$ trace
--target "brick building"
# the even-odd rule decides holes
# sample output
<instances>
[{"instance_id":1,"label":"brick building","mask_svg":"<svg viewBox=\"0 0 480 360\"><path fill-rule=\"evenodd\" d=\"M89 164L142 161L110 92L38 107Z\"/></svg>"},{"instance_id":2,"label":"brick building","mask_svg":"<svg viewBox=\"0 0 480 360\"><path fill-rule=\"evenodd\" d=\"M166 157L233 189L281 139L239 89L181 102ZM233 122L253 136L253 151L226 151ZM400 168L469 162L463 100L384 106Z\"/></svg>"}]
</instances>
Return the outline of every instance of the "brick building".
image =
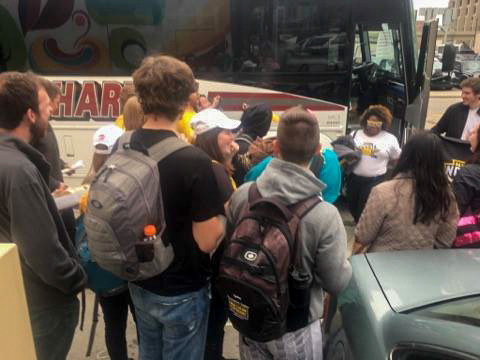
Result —
<instances>
[{"instance_id":1,"label":"brick building","mask_svg":"<svg viewBox=\"0 0 480 360\"><path fill-rule=\"evenodd\" d=\"M457 43L464 42L477 52L480 52L480 26L479 22L480 6L480 0L449 0L448 8L452 10L452 20L447 29L448 30L447 41Z\"/></svg>"}]
</instances>

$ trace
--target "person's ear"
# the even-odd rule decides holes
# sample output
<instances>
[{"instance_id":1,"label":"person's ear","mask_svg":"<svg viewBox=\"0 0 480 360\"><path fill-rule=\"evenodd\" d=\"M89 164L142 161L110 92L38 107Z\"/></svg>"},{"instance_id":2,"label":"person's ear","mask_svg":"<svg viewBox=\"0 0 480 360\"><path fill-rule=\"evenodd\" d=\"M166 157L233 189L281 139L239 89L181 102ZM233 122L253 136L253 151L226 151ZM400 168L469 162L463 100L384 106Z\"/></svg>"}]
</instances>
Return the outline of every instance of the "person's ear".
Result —
<instances>
[{"instance_id":1,"label":"person's ear","mask_svg":"<svg viewBox=\"0 0 480 360\"><path fill-rule=\"evenodd\" d=\"M323 146L319 143L316 148L315 151L315 155L320 155L321 153L322 147Z\"/></svg>"},{"instance_id":2,"label":"person's ear","mask_svg":"<svg viewBox=\"0 0 480 360\"><path fill-rule=\"evenodd\" d=\"M37 119L35 112L30 108L29 108L25 114L24 117L24 121L26 120L28 124L35 124Z\"/></svg>"},{"instance_id":3,"label":"person's ear","mask_svg":"<svg viewBox=\"0 0 480 360\"><path fill-rule=\"evenodd\" d=\"M273 152L274 156L281 159L281 156L279 144L277 139L273 140Z\"/></svg>"}]
</instances>

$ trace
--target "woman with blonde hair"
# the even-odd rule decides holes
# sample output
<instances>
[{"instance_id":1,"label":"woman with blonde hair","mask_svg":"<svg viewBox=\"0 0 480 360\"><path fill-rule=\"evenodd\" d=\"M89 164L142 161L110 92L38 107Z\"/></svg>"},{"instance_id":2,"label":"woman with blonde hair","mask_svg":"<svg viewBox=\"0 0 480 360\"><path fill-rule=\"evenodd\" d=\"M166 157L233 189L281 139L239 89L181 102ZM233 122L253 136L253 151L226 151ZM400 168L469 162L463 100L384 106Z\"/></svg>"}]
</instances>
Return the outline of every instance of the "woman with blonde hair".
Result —
<instances>
[{"instance_id":1,"label":"woman with blonde hair","mask_svg":"<svg viewBox=\"0 0 480 360\"><path fill-rule=\"evenodd\" d=\"M141 128L145 122L144 114L141 106L136 96L134 96L129 98L125 104L123 113L125 130L127 131L134 130Z\"/></svg>"}]
</instances>

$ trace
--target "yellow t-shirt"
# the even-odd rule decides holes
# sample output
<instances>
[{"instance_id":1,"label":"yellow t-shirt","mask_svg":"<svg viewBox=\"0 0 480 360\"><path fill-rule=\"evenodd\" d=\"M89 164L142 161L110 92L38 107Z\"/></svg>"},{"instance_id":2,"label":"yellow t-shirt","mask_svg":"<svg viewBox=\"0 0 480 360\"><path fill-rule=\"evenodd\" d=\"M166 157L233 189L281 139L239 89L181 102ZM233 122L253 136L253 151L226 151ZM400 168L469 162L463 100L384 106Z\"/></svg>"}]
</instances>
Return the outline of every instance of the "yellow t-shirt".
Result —
<instances>
[{"instance_id":1,"label":"yellow t-shirt","mask_svg":"<svg viewBox=\"0 0 480 360\"><path fill-rule=\"evenodd\" d=\"M186 110L183 115L181 119L177 121L177 131L185 136L189 142L192 142L194 133L193 134L193 130L190 125L191 120L196 113L196 112L190 110Z\"/></svg>"},{"instance_id":2,"label":"yellow t-shirt","mask_svg":"<svg viewBox=\"0 0 480 360\"><path fill-rule=\"evenodd\" d=\"M118 115L117 119L116 119L114 124L118 127L123 130L125 130L124 119L123 114L119 116Z\"/></svg>"}]
</instances>

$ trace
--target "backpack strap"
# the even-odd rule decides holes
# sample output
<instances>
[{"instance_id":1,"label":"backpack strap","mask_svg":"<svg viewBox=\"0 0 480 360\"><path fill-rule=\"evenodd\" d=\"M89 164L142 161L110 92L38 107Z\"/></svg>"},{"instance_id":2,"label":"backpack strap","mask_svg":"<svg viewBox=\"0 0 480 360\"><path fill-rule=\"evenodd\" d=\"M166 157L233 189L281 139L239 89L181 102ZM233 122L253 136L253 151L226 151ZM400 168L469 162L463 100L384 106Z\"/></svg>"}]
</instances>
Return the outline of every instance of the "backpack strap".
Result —
<instances>
[{"instance_id":1,"label":"backpack strap","mask_svg":"<svg viewBox=\"0 0 480 360\"><path fill-rule=\"evenodd\" d=\"M131 137L132 137L134 131L128 131L124 133L123 133L118 140L117 150L118 149L125 149L130 146L129 145L131 141Z\"/></svg>"},{"instance_id":2,"label":"backpack strap","mask_svg":"<svg viewBox=\"0 0 480 360\"><path fill-rule=\"evenodd\" d=\"M248 203L251 204L258 200L262 198L261 193L260 195L259 191L255 181L249 188L248 195Z\"/></svg>"},{"instance_id":3,"label":"backpack strap","mask_svg":"<svg viewBox=\"0 0 480 360\"><path fill-rule=\"evenodd\" d=\"M260 214L264 213L267 216L274 215L267 212L263 212L262 205L273 206L279 211L276 215L281 217L288 224L294 216L289 207L280 199L276 197L262 197L255 182L250 186L249 191L247 209L253 210L254 209ZM294 235L292 232L292 236Z\"/></svg>"},{"instance_id":4,"label":"backpack strap","mask_svg":"<svg viewBox=\"0 0 480 360\"><path fill-rule=\"evenodd\" d=\"M291 263L297 269L303 268L303 264L302 260L303 256L303 248L299 239L299 226L301 219L305 216L316 206L322 201L321 196L315 195L299 202L291 207L291 210L294 215L288 225L293 236L294 242L292 258Z\"/></svg>"},{"instance_id":5,"label":"backpack strap","mask_svg":"<svg viewBox=\"0 0 480 360\"><path fill-rule=\"evenodd\" d=\"M175 136L167 138L152 146L148 150L149 156L157 162L159 162L168 156L177 151L186 147L191 146L191 145L187 143Z\"/></svg>"},{"instance_id":6,"label":"backpack strap","mask_svg":"<svg viewBox=\"0 0 480 360\"><path fill-rule=\"evenodd\" d=\"M322 155L314 155L311 160L309 168L313 173L316 176L318 176L324 164L324 159Z\"/></svg>"}]
</instances>

